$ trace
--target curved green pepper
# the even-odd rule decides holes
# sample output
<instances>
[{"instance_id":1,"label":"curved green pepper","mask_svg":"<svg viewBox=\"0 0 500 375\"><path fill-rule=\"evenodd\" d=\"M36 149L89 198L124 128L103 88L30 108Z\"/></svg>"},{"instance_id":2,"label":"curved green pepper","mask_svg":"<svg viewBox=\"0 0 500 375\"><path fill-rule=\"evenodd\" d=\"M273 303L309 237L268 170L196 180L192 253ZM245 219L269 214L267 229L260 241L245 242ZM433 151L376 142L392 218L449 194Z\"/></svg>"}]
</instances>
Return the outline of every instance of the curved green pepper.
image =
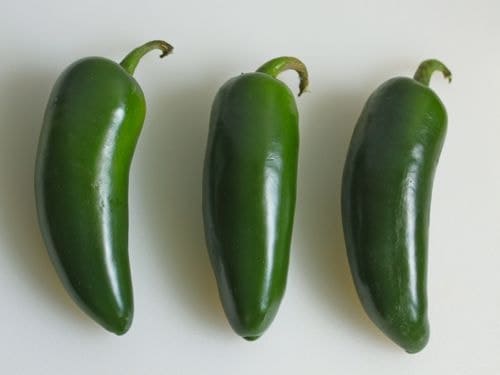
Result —
<instances>
[{"instance_id":1,"label":"curved green pepper","mask_svg":"<svg viewBox=\"0 0 500 375\"><path fill-rule=\"evenodd\" d=\"M231 79L222 86L216 95L212 108L204 170L203 191L203 209L206 241L224 309L232 328L241 336L248 340L254 340L261 336L274 319L285 290L295 203L299 135L298 130L298 114L294 98L288 87L275 77L281 72L288 69L296 70L300 77L300 95L306 88L308 81L306 67L297 59L290 57L280 57L266 63L254 73L243 74Z\"/></svg>"},{"instance_id":2,"label":"curved green pepper","mask_svg":"<svg viewBox=\"0 0 500 375\"><path fill-rule=\"evenodd\" d=\"M438 60L427 60L420 65L413 79L400 77L385 82L368 99L354 130L344 169L342 191L342 216L347 252L352 274L361 302L368 315L385 334L409 353L418 352L426 345L429 335L427 312L426 277L428 226L433 178L446 133L447 117L445 109L439 98L427 85L434 70L440 71L451 80L451 72Z\"/></svg>"},{"instance_id":3,"label":"curved green pepper","mask_svg":"<svg viewBox=\"0 0 500 375\"><path fill-rule=\"evenodd\" d=\"M46 110L38 148L35 177L35 190L40 228L51 259L65 287L79 306L106 329L117 334L124 334L130 326L133 314L133 299L128 254L128 180L130 164L145 115L145 102L142 90L132 75L141 57L153 49L162 50L161 58L173 50L170 45L162 41L152 41L134 50L119 64L101 57L91 57L82 59L69 66L58 79L51 93Z\"/></svg>"}]
</instances>

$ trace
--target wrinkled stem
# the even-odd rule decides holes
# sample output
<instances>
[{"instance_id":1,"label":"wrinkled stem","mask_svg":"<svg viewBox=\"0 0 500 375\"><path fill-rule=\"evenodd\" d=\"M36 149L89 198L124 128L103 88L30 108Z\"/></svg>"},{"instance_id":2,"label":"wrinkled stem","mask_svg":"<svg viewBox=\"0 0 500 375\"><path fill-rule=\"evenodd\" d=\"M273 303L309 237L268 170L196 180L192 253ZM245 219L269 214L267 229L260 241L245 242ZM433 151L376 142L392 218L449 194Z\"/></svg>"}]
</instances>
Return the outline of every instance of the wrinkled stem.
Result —
<instances>
[{"instance_id":1,"label":"wrinkled stem","mask_svg":"<svg viewBox=\"0 0 500 375\"><path fill-rule=\"evenodd\" d=\"M432 74L436 71L440 71L446 79L447 79L450 83L452 79L452 75L449 69L441 62L435 59L430 59L422 62L419 66L414 76L414 79L423 84L427 86L429 85Z\"/></svg>"},{"instance_id":2,"label":"wrinkled stem","mask_svg":"<svg viewBox=\"0 0 500 375\"><path fill-rule=\"evenodd\" d=\"M134 49L122 60L120 64L129 74L133 75L134 72L139 62L144 55L153 50L157 49L162 52L159 58L162 58L169 54L173 51L173 47L165 41L159 40L155 40L146 43L143 45Z\"/></svg>"},{"instance_id":3,"label":"wrinkled stem","mask_svg":"<svg viewBox=\"0 0 500 375\"><path fill-rule=\"evenodd\" d=\"M275 78L284 71L289 70L294 70L298 73L300 81L299 86L299 96L305 91L309 83L308 76L307 68L298 58L284 56L282 57L275 58L267 62L257 69L257 72L265 73L270 75Z\"/></svg>"}]
</instances>

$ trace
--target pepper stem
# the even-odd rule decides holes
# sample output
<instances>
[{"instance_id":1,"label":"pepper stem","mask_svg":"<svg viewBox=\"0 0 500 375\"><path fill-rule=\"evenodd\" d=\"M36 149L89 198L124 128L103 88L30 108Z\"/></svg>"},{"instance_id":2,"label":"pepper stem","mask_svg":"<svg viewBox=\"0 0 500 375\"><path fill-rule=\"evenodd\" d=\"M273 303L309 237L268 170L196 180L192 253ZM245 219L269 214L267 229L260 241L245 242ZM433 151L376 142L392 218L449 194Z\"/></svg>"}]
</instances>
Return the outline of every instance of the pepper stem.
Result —
<instances>
[{"instance_id":1,"label":"pepper stem","mask_svg":"<svg viewBox=\"0 0 500 375\"><path fill-rule=\"evenodd\" d=\"M265 73L275 78L284 71L289 70L294 70L298 73L300 81L299 86L299 96L305 91L309 83L308 76L308 72L306 66L298 59L294 57L283 56L281 57L275 58L267 62L257 69L257 72Z\"/></svg>"},{"instance_id":2,"label":"pepper stem","mask_svg":"<svg viewBox=\"0 0 500 375\"><path fill-rule=\"evenodd\" d=\"M436 71L440 71L446 79L447 79L450 83L452 79L452 75L449 69L441 62L435 59L430 59L422 62L419 66L413 78L424 85L428 86L432 75Z\"/></svg>"},{"instance_id":3,"label":"pepper stem","mask_svg":"<svg viewBox=\"0 0 500 375\"><path fill-rule=\"evenodd\" d=\"M139 62L144 55L149 52L156 49L160 50L162 52L159 58L163 58L173 51L173 47L165 41L159 40L155 40L146 43L143 45L134 49L121 61L120 65L132 76Z\"/></svg>"}]
</instances>

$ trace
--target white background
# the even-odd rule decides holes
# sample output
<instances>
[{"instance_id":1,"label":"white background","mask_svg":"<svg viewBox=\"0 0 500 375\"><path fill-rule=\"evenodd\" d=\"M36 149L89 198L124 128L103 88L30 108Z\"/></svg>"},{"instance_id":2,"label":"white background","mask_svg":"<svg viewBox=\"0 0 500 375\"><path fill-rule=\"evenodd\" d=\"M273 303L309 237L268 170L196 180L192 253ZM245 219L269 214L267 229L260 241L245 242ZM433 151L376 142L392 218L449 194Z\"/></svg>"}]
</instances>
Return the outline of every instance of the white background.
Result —
<instances>
[{"instance_id":1,"label":"white background","mask_svg":"<svg viewBox=\"0 0 500 375\"><path fill-rule=\"evenodd\" d=\"M500 375L500 94L500 1L399 1L175 1L132 0L41 1L3 1L0 28L0 374L467 374ZM50 88L61 71L74 60L93 54L120 60L129 50L151 39L164 39L175 45L175 53L161 61L154 52L143 59L135 75L146 95L149 110L130 174L130 254L135 296L135 319L129 332L121 338L108 333L83 314L70 299L58 279L45 251L36 222L33 187L34 158L43 114ZM224 318L204 243L201 215L201 175L211 101L219 86L232 76L255 69L264 62L279 55L296 55L308 65L311 79L310 93L299 98L301 141L297 207L287 292L274 323L259 341L248 343L234 334ZM431 340L420 354L408 355L384 337L365 316L354 290L347 263L340 218L339 189L343 164L352 129L368 95L383 81L397 75L412 75L419 62L431 56L443 60L455 75L451 85L436 73L431 83L449 111L449 129L435 180L431 217L428 285ZM281 75L296 93L298 80L292 72Z\"/></svg>"}]
</instances>

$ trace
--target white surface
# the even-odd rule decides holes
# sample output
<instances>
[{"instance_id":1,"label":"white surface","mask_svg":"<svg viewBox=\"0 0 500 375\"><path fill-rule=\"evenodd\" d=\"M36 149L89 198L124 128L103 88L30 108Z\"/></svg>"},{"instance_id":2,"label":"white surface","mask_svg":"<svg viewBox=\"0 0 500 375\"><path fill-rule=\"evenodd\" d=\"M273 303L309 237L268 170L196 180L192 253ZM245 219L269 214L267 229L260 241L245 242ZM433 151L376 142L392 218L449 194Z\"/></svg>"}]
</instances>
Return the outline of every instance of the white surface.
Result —
<instances>
[{"instance_id":1,"label":"white surface","mask_svg":"<svg viewBox=\"0 0 500 375\"><path fill-rule=\"evenodd\" d=\"M110 1L94 0L76 1L3 1L0 28L0 240L0 374L396 374L500 374L500 170L498 166L500 130L500 3L496 1L263 1ZM120 60L131 49L147 40L163 38L175 46L175 54L161 61L154 52L141 62L135 75L145 91L149 109L130 174L130 251L135 297L135 316L131 331L121 338L108 333L80 312L63 289L44 249L36 222L33 191L34 156L47 96L58 74L75 59L93 54ZM309 66L311 80L310 93L299 99L301 139L298 201L287 292L273 325L261 339L250 344L231 332L221 308L204 243L201 216L201 175L210 105L217 88L229 77L252 70L271 58L284 54L297 56ZM409 356L382 335L366 317L355 294L346 259L339 210L339 184L346 151L352 130L367 96L382 82L396 75L412 75L421 59L436 57L447 63L455 76L451 86L436 74L431 84L449 110L449 130L435 180L431 219L428 287L431 340L422 353ZM298 79L290 72L281 76L296 92Z\"/></svg>"}]
</instances>

